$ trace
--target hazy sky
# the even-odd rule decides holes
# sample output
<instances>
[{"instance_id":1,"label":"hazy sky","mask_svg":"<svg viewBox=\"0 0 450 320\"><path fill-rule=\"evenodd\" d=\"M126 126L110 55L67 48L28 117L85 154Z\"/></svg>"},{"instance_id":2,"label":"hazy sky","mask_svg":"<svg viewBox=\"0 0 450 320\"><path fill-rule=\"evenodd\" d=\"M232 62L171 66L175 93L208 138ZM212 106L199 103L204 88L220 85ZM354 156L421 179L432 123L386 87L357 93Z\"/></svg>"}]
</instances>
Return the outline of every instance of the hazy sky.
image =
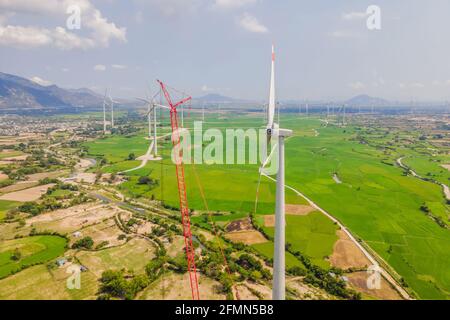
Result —
<instances>
[{"instance_id":1,"label":"hazy sky","mask_svg":"<svg viewBox=\"0 0 450 320\"><path fill-rule=\"evenodd\" d=\"M114 96L127 97L142 96L150 83L155 90L154 79L159 78L195 96L213 92L240 98L265 99L268 93L271 43L275 42L277 54L277 86L279 99L341 99L364 93L389 99L410 100L450 100L450 0L339 0L126 0L0 0L0 71L32 78L43 83L53 83L65 87L89 87L101 92L106 87L112 88ZM68 30L66 26L66 10L73 3L81 6L81 30ZM369 5L378 5L381 9L381 30L368 31L366 10Z\"/></svg>"}]
</instances>

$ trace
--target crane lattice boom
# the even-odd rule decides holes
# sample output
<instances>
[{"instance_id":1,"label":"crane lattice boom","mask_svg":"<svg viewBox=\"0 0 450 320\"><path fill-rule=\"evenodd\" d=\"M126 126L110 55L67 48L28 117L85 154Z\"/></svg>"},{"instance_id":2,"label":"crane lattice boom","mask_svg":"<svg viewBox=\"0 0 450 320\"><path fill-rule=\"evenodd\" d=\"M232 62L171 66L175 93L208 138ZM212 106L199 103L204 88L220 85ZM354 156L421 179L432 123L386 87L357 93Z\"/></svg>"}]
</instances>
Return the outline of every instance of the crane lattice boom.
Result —
<instances>
[{"instance_id":1,"label":"crane lattice boom","mask_svg":"<svg viewBox=\"0 0 450 320\"><path fill-rule=\"evenodd\" d=\"M170 95L164 83L158 80L159 85L160 85L170 109L170 116L172 131L172 142L176 152L175 153L174 158L176 166L176 173L178 186L180 209L182 217L183 232L184 236L186 252L187 263L193 300L200 300L199 293L197 274L195 262L195 249L193 245L189 212L188 200L187 199L184 166L182 160L183 157L181 149L177 148L180 146L180 138L177 111L177 107L192 99L188 97L179 101L180 102L173 103Z\"/></svg>"}]
</instances>

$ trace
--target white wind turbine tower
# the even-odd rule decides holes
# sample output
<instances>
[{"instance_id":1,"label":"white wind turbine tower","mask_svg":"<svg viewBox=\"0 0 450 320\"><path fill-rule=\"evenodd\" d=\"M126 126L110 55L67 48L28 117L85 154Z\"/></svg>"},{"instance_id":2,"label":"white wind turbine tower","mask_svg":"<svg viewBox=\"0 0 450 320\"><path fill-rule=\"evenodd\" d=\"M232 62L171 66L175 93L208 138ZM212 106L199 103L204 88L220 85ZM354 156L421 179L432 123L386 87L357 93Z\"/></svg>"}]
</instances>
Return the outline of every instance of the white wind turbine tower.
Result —
<instances>
[{"instance_id":1,"label":"white wind turbine tower","mask_svg":"<svg viewBox=\"0 0 450 320\"><path fill-rule=\"evenodd\" d=\"M159 104L155 102L155 97L160 93L158 93L152 98L151 102L150 100L138 98L138 100L139 100L146 103L148 107L148 111L147 115L148 119L149 137L151 137L151 114L153 114L153 156L156 158L158 155L157 134L157 129L156 112L156 108L161 108L170 109L169 107Z\"/></svg>"},{"instance_id":2,"label":"white wind turbine tower","mask_svg":"<svg viewBox=\"0 0 450 320\"><path fill-rule=\"evenodd\" d=\"M205 104L203 100L202 102L202 120L204 123L205 119L205 105L203 104Z\"/></svg>"},{"instance_id":3,"label":"white wind turbine tower","mask_svg":"<svg viewBox=\"0 0 450 320\"><path fill-rule=\"evenodd\" d=\"M271 143L273 146L272 150L260 169L260 179L262 175L268 175L274 173L267 173L265 167L270 161L278 160L278 166L276 184L276 198L274 255L273 276L273 300L285 300L285 160L285 155L284 148L285 138L292 135L292 131L279 128L279 124L274 122L276 104L275 83L275 57L274 48L272 45L272 62L270 86L269 104L267 108L267 123L266 127L267 139L267 147ZM267 156L267 150L264 150L264 156ZM260 180L257 187L259 188Z\"/></svg>"},{"instance_id":4,"label":"white wind turbine tower","mask_svg":"<svg viewBox=\"0 0 450 320\"><path fill-rule=\"evenodd\" d=\"M344 127L346 124L346 104L343 104L343 123L342 123Z\"/></svg>"},{"instance_id":5,"label":"white wind turbine tower","mask_svg":"<svg viewBox=\"0 0 450 320\"><path fill-rule=\"evenodd\" d=\"M111 129L115 128L114 127L114 103L118 103L117 101L113 100L109 92L109 97L111 109Z\"/></svg>"},{"instance_id":6,"label":"white wind turbine tower","mask_svg":"<svg viewBox=\"0 0 450 320\"><path fill-rule=\"evenodd\" d=\"M105 136L106 134L107 127L106 120L106 104L107 92L107 88L105 91L105 94L103 102L103 132Z\"/></svg>"},{"instance_id":7,"label":"white wind turbine tower","mask_svg":"<svg viewBox=\"0 0 450 320\"><path fill-rule=\"evenodd\" d=\"M152 123L151 116L152 118L151 108L151 104L148 104L147 116L148 124L148 134L149 140L152 136Z\"/></svg>"}]
</instances>

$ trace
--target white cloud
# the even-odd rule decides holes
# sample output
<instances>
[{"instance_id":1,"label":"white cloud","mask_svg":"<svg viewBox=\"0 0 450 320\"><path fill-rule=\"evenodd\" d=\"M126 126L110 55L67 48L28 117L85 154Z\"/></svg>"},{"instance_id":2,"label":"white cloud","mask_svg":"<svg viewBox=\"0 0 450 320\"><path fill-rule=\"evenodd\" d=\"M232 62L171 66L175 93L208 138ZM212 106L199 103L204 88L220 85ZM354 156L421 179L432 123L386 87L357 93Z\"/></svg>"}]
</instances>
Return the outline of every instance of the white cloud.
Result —
<instances>
[{"instance_id":1,"label":"white cloud","mask_svg":"<svg viewBox=\"0 0 450 320\"><path fill-rule=\"evenodd\" d=\"M57 27L52 30L43 28L15 26L8 25L7 27L0 26L0 45L9 46L19 48L30 48L50 45L63 50L68 50L76 48L88 49L89 48L95 47L95 41L88 38L83 38L73 33L67 32L63 27Z\"/></svg>"},{"instance_id":2,"label":"white cloud","mask_svg":"<svg viewBox=\"0 0 450 320\"><path fill-rule=\"evenodd\" d=\"M0 0L0 9L6 14L29 14L38 16L46 19L46 21L53 18L59 20L61 16L68 17L66 11L69 6L76 5L80 7L82 16L81 23L82 31L87 30L89 36L81 36L74 32L68 31L59 25L53 29L36 26L7 25L5 19L0 19L0 44L6 46L25 48L45 46L52 46L63 50L78 49L88 49L96 47L107 47L112 40L117 40L122 42L126 42L126 29L117 27L114 23L110 22L102 16L101 12L88 0Z\"/></svg>"},{"instance_id":3,"label":"white cloud","mask_svg":"<svg viewBox=\"0 0 450 320\"><path fill-rule=\"evenodd\" d=\"M62 68L61 71L64 72L68 72L71 70L68 68Z\"/></svg>"},{"instance_id":4,"label":"white cloud","mask_svg":"<svg viewBox=\"0 0 450 320\"><path fill-rule=\"evenodd\" d=\"M432 81L432 85L435 86L441 86L442 85L441 81L437 80L433 80L435 81Z\"/></svg>"},{"instance_id":5,"label":"white cloud","mask_svg":"<svg viewBox=\"0 0 450 320\"><path fill-rule=\"evenodd\" d=\"M102 72L106 70L106 66L101 64L97 64L99 65L95 65L93 69L95 70L93 71L98 71Z\"/></svg>"},{"instance_id":6,"label":"white cloud","mask_svg":"<svg viewBox=\"0 0 450 320\"><path fill-rule=\"evenodd\" d=\"M163 15L168 17L181 15L189 12L191 13L196 11L202 5L205 0L142 0L139 2L150 5L152 10L156 9Z\"/></svg>"},{"instance_id":7,"label":"white cloud","mask_svg":"<svg viewBox=\"0 0 450 320\"><path fill-rule=\"evenodd\" d=\"M425 88L425 86L424 84L419 82L414 82L416 83L399 83L399 87L402 89L410 88L411 89L421 89Z\"/></svg>"},{"instance_id":8,"label":"white cloud","mask_svg":"<svg viewBox=\"0 0 450 320\"><path fill-rule=\"evenodd\" d=\"M362 82L358 81L356 82L350 83L349 86L354 90L361 90L365 88L366 86Z\"/></svg>"},{"instance_id":9,"label":"white cloud","mask_svg":"<svg viewBox=\"0 0 450 320\"><path fill-rule=\"evenodd\" d=\"M215 0L215 4L214 2L215 7L226 9L233 9L243 7L243 6L255 4L258 0Z\"/></svg>"},{"instance_id":10,"label":"white cloud","mask_svg":"<svg viewBox=\"0 0 450 320\"><path fill-rule=\"evenodd\" d=\"M337 31L335 31L328 33L329 36L333 38L357 38L359 35L349 31L335 30Z\"/></svg>"},{"instance_id":11,"label":"white cloud","mask_svg":"<svg viewBox=\"0 0 450 320\"><path fill-rule=\"evenodd\" d=\"M253 16L247 13L243 13L245 14L239 19L238 23L241 27L250 32L259 33L266 33L268 32L268 28L259 22L256 17Z\"/></svg>"},{"instance_id":12,"label":"white cloud","mask_svg":"<svg viewBox=\"0 0 450 320\"><path fill-rule=\"evenodd\" d=\"M127 68L127 67L126 65L115 64L111 65L112 68L117 69L118 69L122 70Z\"/></svg>"},{"instance_id":13,"label":"white cloud","mask_svg":"<svg viewBox=\"0 0 450 320\"><path fill-rule=\"evenodd\" d=\"M229 88L213 88L206 85L204 85L201 87L201 91L206 92L221 92L228 91L231 89Z\"/></svg>"},{"instance_id":14,"label":"white cloud","mask_svg":"<svg viewBox=\"0 0 450 320\"><path fill-rule=\"evenodd\" d=\"M0 26L0 45L12 46L17 47L34 47L46 45L50 44L52 40L48 30L31 27L11 26L5 26L7 27Z\"/></svg>"},{"instance_id":15,"label":"white cloud","mask_svg":"<svg viewBox=\"0 0 450 320\"><path fill-rule=\"evenodd\" d=\"M418 89L423 88L426 86L424 84L416 82L417 83L412 83L411 86L413 88L420 88Z\"/></svg>"},{"instance_id":16,"label":"white cloud","mask_svg":"<svg viewBox=\"0 0 450 320\"><path fill-rule=\"evenodd\" d=\"M347 13L343 13L342 15L342 19L347 21L360 20L364 19L367 17L367 13L365 12L351 12Z\"/></svg>"},{"instance_id":17,"label":"white cloud","mask_svg":"<svg viewBox=\"0 0 450 320\"><path fill-rule=\"evenodd\" d=\"M52 82L45 80L37 76L33 76L35 77L30 78L30 80L42 86L48 86L52 85Z\"/></svg>"}]
</instances>

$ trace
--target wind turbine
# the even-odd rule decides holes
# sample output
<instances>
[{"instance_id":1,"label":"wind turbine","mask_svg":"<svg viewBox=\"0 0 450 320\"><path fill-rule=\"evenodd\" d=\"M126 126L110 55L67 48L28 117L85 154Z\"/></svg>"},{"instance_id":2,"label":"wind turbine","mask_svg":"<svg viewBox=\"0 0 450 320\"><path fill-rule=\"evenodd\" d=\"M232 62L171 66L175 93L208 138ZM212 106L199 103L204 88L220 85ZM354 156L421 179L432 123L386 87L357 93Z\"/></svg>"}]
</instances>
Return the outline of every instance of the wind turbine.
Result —
<instances>
[{"instance_id":1,"label":"wind turbine","mask_svg":"<svg viewBox=\"0 0 450 320\"><path fill-rule=\"evenodd\" d=\"M151 137L151 114L153 114L153 139L154 143L153 152L154 157L158 157L157 140L157 129L156 112L156 108L161 108L170 109L169 107L159 104L155 102L155 97L160 94L158 92L151 100L138 98L138 100L139 100L147 104L148 108L147 116L148 120L149 132L149 137Z\"/></svg>"},{"instance_id":2,"label":"wind turbine","mask_svg":"<svg viewBox=\"0 0 450 320\"><path fill-rule=\"evenodd\" d=\"M106 135L106 131L107 127L106 122L106 103L107 93L107 89L105 89L105 94L103 102L103 131L104 135Z\"/></svg>"},{"instance_id":3,"label":"wind turbine","mask_svg":"<svg viewBox=\"0 0 450 320\"><path fill-rule=\"evenodd\" d=\"M269 102L267 109L267 123L266 127L267 145L274 144L272 151L263 163L260 169L260 175L257 194L258 195L261 175L267 175L272 174L266 172L265 166L272 160L271 159L278 156L278 163L276 185L276 199L275 222L274 249L273 282L273 289L272 296L273 300L285 300L285 149L285 138L292 135L292 131L287 129L281 129L278 124L274 122L276 103L275 80L275 55L274 48L272 45L272 61L270 87ZM264 150L264 156L267 157L267 150Z\"/></svg>"},{"instance_id":4,"label":"wind turbine","mask_svg":"<svg viewBox=\"0 0 450 320\"><path fill-rule=\"evenodd\" d=\"M345 126L346 124L346 105L344 102L343 107L343 120L342 125Z\"/></svg>"},{"instance_id":5,"label":"wind turbine","mask_svg":"<svg viewBox=\"0 0 450 320\"><path fill-rule=\"evenodd\" d=\"M111 109L111 129L115 128L114 127L114 103L118 103L117 101L113 100L109 92L109 97Z\"/></svg>"},{"instance_id":6,"label":"wind turbine","mask_svg":"<svg viewBox=\"0 0 450 320\"><path fill-rule=\"evenodd\" d=\"M202 101L202 121L203 123L205 119L204 108L204 101Z\"/></svg>"}]
</instances>

